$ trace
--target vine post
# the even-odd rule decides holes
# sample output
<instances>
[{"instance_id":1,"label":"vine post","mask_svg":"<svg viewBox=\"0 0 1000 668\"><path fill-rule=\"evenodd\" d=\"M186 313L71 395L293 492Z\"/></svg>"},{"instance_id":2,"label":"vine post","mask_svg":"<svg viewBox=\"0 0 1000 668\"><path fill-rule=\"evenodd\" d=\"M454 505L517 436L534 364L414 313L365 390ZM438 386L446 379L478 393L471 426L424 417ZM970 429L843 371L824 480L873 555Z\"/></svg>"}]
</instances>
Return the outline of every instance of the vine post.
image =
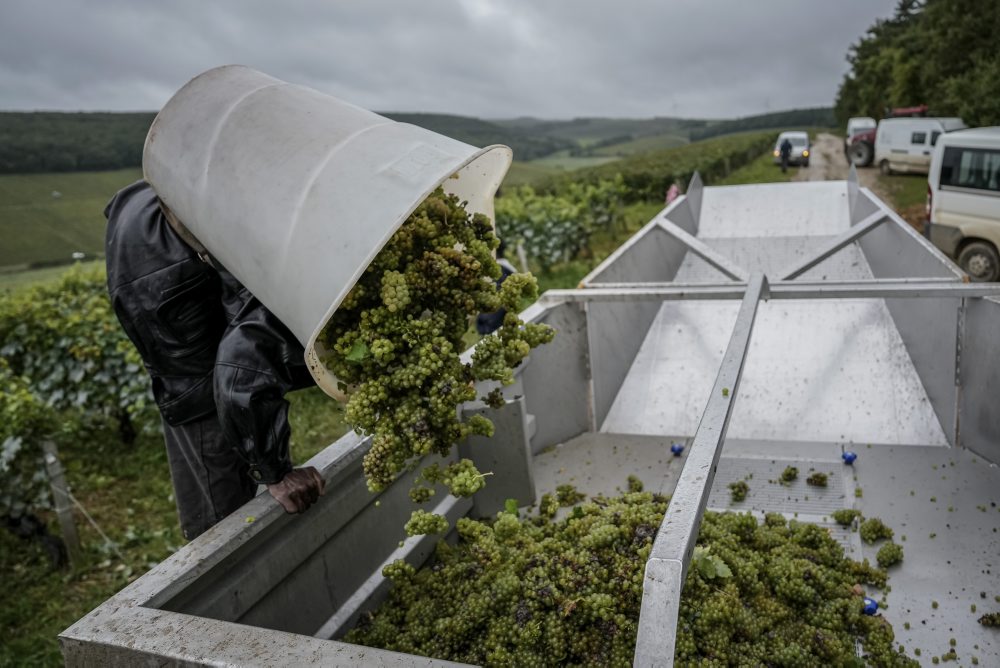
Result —
<instances>
[{"instance_id":1,"label":"vine post","mask_svg":"<svg viewBox=\"0 0 1000 668\"><path fill-rule=\"evenodd\" d=\"M59 522L63 539L71 565L78 563L80 552L80 543L72 511L73 507L63 470L54 442L47 440L42 443L45 466L52 489L54 506Z\"/></svg>"}]
</instances>

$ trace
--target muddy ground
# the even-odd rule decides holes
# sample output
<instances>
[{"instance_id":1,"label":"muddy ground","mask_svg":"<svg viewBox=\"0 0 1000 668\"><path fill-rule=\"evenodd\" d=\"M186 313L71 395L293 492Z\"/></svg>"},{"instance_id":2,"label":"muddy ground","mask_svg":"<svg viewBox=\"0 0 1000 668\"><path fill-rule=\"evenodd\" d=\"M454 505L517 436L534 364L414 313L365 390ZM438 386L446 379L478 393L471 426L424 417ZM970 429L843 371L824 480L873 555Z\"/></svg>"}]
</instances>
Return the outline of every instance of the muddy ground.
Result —
<instances>
[{"instance_id":1,"label":"muddy ground","mask_svg":"<svg viewBox=\"0 0 1000 668\"><path fill-rule=\"evenodd\" d=\"M800 181L843 180L848 177L849 165L843 151L842 139L831 134L819 133L813 142L809 168L800 169L794 179ZM898 214L919 231L923 232L924 205L919 205L901 209L895 205L883 182L879 178L879 171L874 167L857 169L860 186L869 188L881 199L895 208Z\"/></svg>"}]
</instances>

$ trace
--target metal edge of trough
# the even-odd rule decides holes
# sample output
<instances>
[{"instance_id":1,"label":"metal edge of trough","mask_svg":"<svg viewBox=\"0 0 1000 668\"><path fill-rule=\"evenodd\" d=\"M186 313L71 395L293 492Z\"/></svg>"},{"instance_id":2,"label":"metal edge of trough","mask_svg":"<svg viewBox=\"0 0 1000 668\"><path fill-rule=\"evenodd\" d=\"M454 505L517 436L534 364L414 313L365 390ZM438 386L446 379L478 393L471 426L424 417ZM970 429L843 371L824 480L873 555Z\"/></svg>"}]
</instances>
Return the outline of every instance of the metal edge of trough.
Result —
<instances>
[{"instance_id":1,"label":"metal edge of trough","mask_svg":"<svg viewBox=\"0 0 1000 668\"><path fill-rule=\"evenodd\" d=\"M59 634L65 662L71 666L148 662L154 659L190 665L282 665L308 663L335 666L381 665L388 666L440 666L459 665L292 633L157 609L156 605L167 601L255 537L281 521L293 521L269 495L261 494L201 536L182 548ZM338 476L364 453L366 439L350 432L306 462L320 471L328 485L337 483Z\"/></svg>"},{"instance_id":2,"label":"metal edge of trough","mask_svg":"<svg viewBox=\"0 0 1000 668\"><path fill-rule=\"evenodd\" d=\"M959 281L967 281L965 274L939 249L926 238L920 234L908 223L897 214L892 208L888 206L868 188L858 187L859 203L863 201L861 197L867 199L869 203L882 212L892 222L915 241L952 275Z\"/></svg>"},{"instance_id":3,"label":"metal edge of trough","mask_svg":"<svg viewBox=\"0 0 1000 668\"><path fill-rule=\"evenodd\" d=\"M598 277L614 264L633 247L640 243L646 235L658 227L660 218L665 216L679 207L686 206L686 195L678 198L658 213L648 222L631 236L585 276L580 280L580 287L587 287L600 284L595 282Z\"/></svg>"}]
</instances>

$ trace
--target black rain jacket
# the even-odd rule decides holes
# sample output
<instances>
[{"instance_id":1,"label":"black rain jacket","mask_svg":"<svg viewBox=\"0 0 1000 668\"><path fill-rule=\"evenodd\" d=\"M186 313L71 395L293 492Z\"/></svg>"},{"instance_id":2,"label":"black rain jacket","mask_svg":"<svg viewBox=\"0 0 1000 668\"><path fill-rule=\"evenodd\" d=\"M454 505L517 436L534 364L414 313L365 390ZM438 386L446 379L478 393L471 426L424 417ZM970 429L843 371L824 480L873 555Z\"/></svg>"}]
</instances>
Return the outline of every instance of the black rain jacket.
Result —
<instances>
[{"instance_id":1,"label":"black rain jacket","mask_svg":"<svg viewBox=\"0 0 1000 668\"><path fill-rule=\"evenodd\" d=\"M108 289L116 316L139 352L152 379L153 394L164 420L174 427L217 413L225 438L249 464L251 477L264 484L278 483L292 467L288 449L289 436L287 391L308 387L313 382L304 361L303 347L280 321L216 261L201 256L176 234L159 207L157 196L148 184L141 180L116 193L104 211L108 221L106 251Z\"/></svg>"}]
</instances>

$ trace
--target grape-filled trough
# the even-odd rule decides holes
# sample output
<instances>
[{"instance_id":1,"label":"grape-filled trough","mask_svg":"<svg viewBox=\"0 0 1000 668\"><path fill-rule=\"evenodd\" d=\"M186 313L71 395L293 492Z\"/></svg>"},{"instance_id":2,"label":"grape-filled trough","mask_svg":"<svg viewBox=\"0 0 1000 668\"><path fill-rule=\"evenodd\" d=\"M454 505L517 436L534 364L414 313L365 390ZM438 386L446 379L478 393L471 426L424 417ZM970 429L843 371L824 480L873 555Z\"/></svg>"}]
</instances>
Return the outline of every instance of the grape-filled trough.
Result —
<instances>
[{"instance_id":1,"label":"grape-filled trough","mask_svg":"<svg viewBox=\"0 0 1000 668\"><path fill-rule=\"evenodd\" d=\"M637 666L668 665L690 642L690 619L679 597L691 568L724 579L730 569L698 546L699 531L720 512L750 513L765 528L793 522L815 525L853 560L886 565L889 587L863 583L858 605L891 623L896 645L921 664L954 651L963 664L1000 665L1000 635L976 619L1000 609L1000 410L1000 290L996 284L966 283L956 267L852 177L849 181L706 187L698 180L573 289L550 291L519 315L523 321L554 327L555 339L530 351L496 410L474 400L462 407L463 415L487 414L494 423L494 436L469 436L457 450L490 476L485 488L465 499L439 493L423 508L448 518L452 545L462 518L530 517L548 493L551 513L572 519L572 503L556 512L552 500L568 484L588 497L636 494L640 480L645 493L670 502L643 555L637 624L630 660ZM402 528L414 509L411 474L370 493L360 469L371 442L351 432L312 459L327 481L327 494L307 514L292 518L261 497L166 560L60 635L67 664L126 663L449 666L445 661L345 642L344 637L384 601L392 585L382 569L402 560L415 569L434 562L438 534L407 536ZM483 382L479 396L497 387Z\"/></svg>"}]
</instances>

